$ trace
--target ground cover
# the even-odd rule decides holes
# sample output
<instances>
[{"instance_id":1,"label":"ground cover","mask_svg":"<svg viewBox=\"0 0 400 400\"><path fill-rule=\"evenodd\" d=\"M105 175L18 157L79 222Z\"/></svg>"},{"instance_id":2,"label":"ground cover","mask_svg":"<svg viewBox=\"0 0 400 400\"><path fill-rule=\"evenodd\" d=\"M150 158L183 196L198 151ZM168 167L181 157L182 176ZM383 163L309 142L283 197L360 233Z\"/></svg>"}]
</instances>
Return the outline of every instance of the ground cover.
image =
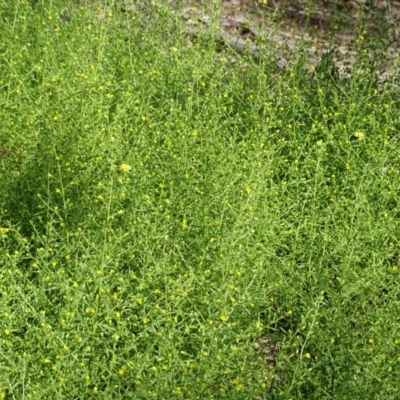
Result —
<instances>
[{"instance_id":1,"label":"ground cover","mask_svg":"<svg viewBox=\"0 0 400 400\"><path fill-rule=\"evenodd\" d=\"M0 2L0 121L0 398L205 399L264 399L398 398L400 352L399 315L399 105L395 74L382 85L374 69L376 60L384 57L382 52L369 47L365 37L357 41L358 55L350 74L340 79L326 59L310 74L300 56L280 69L267 48L255 58L217 44L212 29L189 38L180 19L163 4L152 3L133 12L122 12L119 7L92 2L84 5L53 1Z\"/></svg>"}]
</instances>

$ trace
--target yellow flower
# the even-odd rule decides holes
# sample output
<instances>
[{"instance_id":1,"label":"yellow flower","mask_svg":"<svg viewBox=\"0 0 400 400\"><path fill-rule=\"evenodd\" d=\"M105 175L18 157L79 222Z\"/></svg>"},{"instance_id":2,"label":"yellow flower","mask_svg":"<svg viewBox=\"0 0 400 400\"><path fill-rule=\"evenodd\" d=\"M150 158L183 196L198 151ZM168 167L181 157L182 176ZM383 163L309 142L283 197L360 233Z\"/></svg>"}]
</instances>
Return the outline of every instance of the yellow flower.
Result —
<instances>
[{"instance_id":1,"label":"yellow flower","mask_svg":"<svg viewBox=\"0 0 400 400\"><path fill-rule=\"evenodd\" d=\"M123 173L127 173L131 171L132 167L129 165L124 163L122 164L121 164L119 168L120 168L120 169Z\"/></svg>"},{"instance_id":2,"label":"yellow flower","mask_svg":"<svg viewBox=\"0 0 400 400\"><path fill-rule=\"evenodd\" d=\"M357 139L362 140L364 137L365 136L363 132L359 131L356 131L354 134L354 135Z\"/></svg>"},{"instance_id":3,"label":"yellow flower","mask_svg":"<svg viewBox=\"0 0 400 400\"><path fill-rule=\"evenodd\" d=\"M11 230L8 228L0 228L0 235L4 236L8 235L6 234Z\"/></svg>"},{"instance_id":4,"label":"yellow flower","mask_svg":"<svg viewBox=\"0 0 400 400\"><path fill-rule=\"evenodd\" d=\"M172 393L177 395L182 393L182 391L180 387L176 387L173 391L174 392Z\"/></svg>"}]
</instances>

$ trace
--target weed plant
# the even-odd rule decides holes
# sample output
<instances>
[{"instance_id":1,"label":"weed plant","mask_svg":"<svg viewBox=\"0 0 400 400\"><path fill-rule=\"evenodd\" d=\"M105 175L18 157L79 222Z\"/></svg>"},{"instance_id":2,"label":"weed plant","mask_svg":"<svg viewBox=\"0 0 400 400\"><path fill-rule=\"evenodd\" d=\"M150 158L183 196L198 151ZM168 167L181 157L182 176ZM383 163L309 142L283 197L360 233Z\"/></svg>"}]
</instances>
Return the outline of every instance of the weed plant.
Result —
<instances>
[{"instance_id":1,"label":"weed plant","mask_svg":"<svg viewBox=\"0 0 400 400\"><path fill-rule=\"evenodd\" d=\"M112 4L77 6L75 1L0 1L0 367L0 398L14 399L399 399L400 366L399 239L399 104L394 82L379 85L372 69L367 69L374 54L362 52L350 76L340 79L329 73L329 62L310 74L297 62L280 71L268 51L257 59L218 47L207 34L189 41L175 17L162 5L151 4L135 13L123 13Z\"/></svg>"}]
</instances>

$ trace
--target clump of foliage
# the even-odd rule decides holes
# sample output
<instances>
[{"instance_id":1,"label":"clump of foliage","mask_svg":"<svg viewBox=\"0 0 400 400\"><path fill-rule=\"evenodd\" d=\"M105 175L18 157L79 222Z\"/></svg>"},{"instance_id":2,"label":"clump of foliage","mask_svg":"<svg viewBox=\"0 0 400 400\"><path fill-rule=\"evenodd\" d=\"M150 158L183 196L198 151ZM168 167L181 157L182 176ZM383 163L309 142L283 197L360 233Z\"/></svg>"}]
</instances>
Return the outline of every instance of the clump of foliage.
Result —
<instances>
[{"instance_id":1,"label":"clump of foliage","mask_svg":"<svg viewBox=\"0 0 400 400\"><path fill-rule=\"evenodd\" d=\"M399 252L399 105L394 82L379 84L362 53L348 78L338 79L322 68L311 74L295 62L281 72L267 54L256 59L237 55L231 64L232 50L218 48L209 35L189 41L169 8L155 4L125 15L112 5L94 3L83 7L56 1L0 2L0 92L0 182L0 398L208 399L305 398L393 398L398 389L400 359L398 262Z\"/></svg>"}]
</instances>

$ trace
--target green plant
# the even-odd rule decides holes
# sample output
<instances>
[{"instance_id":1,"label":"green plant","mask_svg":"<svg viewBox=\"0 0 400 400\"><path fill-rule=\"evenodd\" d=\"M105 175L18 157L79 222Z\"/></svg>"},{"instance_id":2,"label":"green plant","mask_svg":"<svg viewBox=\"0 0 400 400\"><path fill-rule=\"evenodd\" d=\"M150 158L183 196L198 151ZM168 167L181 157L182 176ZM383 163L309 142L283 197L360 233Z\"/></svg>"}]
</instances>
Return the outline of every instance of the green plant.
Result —
<instances>
[{"instance_id":1,"label":"green plant","mask_svg":"<svg viewBox=\"0 0 400 400\"><path fill-rule=\"evenodd\" d=\"M310 75L299 63L283 72L269 66L269 57L239 57L235 66L228 63L231 54L203 36L190 43L169 8L155 4L134 13L121 13L111 4L94 3L84 8L56 1L0 2L2 33L0 41L1 92L0 167L0 295L0 398L119 398L123 399L364 398L396 398L399 356L398 288L399 158L397 147L399 122L398 103L390 86L380 86L371 74L361 73L368 60L360 59L350 78L336 79L323 68Z\"/></svg>"}]
</instances>

